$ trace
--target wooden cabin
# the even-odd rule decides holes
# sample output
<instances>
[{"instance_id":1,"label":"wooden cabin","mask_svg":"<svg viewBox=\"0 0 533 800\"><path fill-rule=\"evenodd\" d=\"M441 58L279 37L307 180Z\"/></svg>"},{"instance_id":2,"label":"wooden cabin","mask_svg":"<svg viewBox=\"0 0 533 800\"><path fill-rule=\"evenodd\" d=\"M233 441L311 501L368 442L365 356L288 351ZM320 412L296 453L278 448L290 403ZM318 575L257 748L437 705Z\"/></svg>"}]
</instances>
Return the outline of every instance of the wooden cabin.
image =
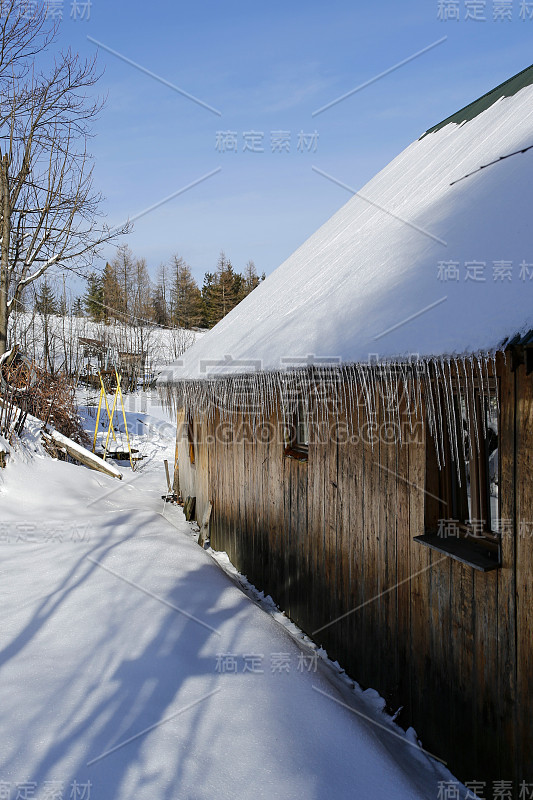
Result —
<instances>
[{"instance_id":1,"label":"wooden cabin","mask_svg":"<svg viewBox=\"0 0 533 800\"><path fill-rule=\"evenodd\" d=\"M377 688L403 728L413 725L425 749L439 756L462 781L482 781L486 798L500 781L511 781L515 798L523 781L533 786L533 499L533 265L530 206L533 170L532 67L425 133L367 185L159 380L160 392L178 413L178 481L182 497L195 497L198 521L211 504L210 539L257 588L272 596L278 605L362 686Z\"/></svg>"},{"instance_id":2,"label":"wooden cabin","mask_svg":"<svg viewBox=\"0 0 533 800\"><path fill-rule=\"evenodd\" d=\"M144 384L146 377L145 371L146 363L146 352L139 352L119 351L117 367L124 380L124 391L134 391L141 379Z\"/></svg>"},{"instance_id":3,"label":"wooden cabin","mask_svg":"<svg viewBox=\"0 0 533 800\"><path fill-rule=\"evenodd\" d=\"M99 390L101 379L107 391L113 391L116 386L116 380L115 367L122 379L122 391L134 391L140 379L146 382L146 352L121 351L109 346L102 340L79 337L79 343L83 350L83 357L87 361L80 375L80 382Z\"/></svg>"}]
</instances>

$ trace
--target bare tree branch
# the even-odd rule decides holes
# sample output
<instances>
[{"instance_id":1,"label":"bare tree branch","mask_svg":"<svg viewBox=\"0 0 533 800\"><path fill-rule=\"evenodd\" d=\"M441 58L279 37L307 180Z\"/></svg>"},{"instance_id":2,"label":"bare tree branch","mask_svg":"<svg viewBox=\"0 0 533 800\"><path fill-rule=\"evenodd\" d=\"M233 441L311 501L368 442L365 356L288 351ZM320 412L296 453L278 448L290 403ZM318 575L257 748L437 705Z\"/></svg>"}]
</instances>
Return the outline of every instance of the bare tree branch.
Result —
<instances>
[{"instance_id":1,"label":"bare tree branch","mask_svg":"<svg viewBox=\"0 0 533 800\"><path fill-rule=\"evenodd\" d=\"M79 270L89 266L102 245L115 239L129 229L127 224L118 230L102 224L100 208L102 197L93 187L92 159L88 151L91 126L102 106L102 100L94 98L93 89L99 78L95 59L84 60L70 50L56 54L53 64L44 71L39 69L39 55L49 48L55 37L56 29L46 27L44 7L27 19L18 0L0 0L0 356L6 349L9 316L26 287L38 281L52 265L66 270L73 262Z\"/></svg>"}]
</instances>

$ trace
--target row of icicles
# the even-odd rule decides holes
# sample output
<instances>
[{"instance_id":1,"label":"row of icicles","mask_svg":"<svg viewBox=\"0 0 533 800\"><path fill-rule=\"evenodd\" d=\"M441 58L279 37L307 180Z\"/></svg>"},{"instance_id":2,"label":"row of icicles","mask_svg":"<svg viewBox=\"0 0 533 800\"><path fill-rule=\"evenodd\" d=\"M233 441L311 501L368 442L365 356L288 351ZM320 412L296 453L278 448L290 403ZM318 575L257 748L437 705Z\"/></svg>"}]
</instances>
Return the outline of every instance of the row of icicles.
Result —
<instances>
[{"instance_id":1,"label":"row of icicles","mask_svg":"<svg viewBox=\"0 0 533 800\"><path fill-rule=\"evenodd\" d=\"M470 441L479 449L479 437L487 435L485 413L478 420L479 410L487 408L492 403L499 409L494 353L447 358L430 358L407 362L393 362L326 367L314 367L283 372L261 372L242 375L210 377L200 380L179 380L160 385L159 390L166 405L174 409L183 409L194 418L212 422L216 415L225 424L246 420L253 431L269 422L276 415L284 423L296 413L299 402L304 401L308 409L310 430L343 420L351 437L360 436L364 426L376 425L376 419L397 431L400 444L405 431L413 430L415 423L426 425L435 443L439 468L445 464L446 440L455 463L466 463L465 436L457 434L467 426Z\"/></svg>"}]
</instances>

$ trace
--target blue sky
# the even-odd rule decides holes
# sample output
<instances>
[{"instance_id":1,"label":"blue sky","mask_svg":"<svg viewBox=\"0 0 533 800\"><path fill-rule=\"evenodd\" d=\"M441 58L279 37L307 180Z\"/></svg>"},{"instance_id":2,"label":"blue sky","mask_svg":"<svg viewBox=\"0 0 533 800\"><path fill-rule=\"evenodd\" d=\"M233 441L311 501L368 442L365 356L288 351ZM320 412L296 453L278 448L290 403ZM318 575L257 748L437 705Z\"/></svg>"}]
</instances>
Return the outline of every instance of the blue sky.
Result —
<instances>
[{"instance_id":1,"label":"blue sky","mask_svg":"<svg viewBox=\"0 0 533 800\"><path fill-rule=\"evenodd\" d=\"M269 273L350 198L349 192L313 171L314 166L357 190L423 131L533 62L533 3L526 5L520 0L444 0L440 5L458 9L459 20L438 20L439 0L384 0L371 4L344 1L283 3L195 2L92 0L89 17L72 19L72 0L58 0L64 14L58 43L90 56L98 49L100 65L105 71L98 88L108 101L94 128L95 183L105 196L104 209L112 225L134 216L208 174L220 171L137 220L126 241L137 256L145 257L152 273L175 252L186 258L200 283L206 270L212 270L222 248L238 270L253 258L259 271ZM313 112L445 37L446 41L316 116ZM111 49L221 112L217 115L111 53ZM272 152L271 135L278 131L290 132L290 151ZM244 151L246 131L262 134L263 152ZM228 131L236 133L237 149L223 152L216 136ZM298 148L299 133L318 135L315 149ZM476 12L486 20L465 19Z\"/></svg>"}]
</instances>

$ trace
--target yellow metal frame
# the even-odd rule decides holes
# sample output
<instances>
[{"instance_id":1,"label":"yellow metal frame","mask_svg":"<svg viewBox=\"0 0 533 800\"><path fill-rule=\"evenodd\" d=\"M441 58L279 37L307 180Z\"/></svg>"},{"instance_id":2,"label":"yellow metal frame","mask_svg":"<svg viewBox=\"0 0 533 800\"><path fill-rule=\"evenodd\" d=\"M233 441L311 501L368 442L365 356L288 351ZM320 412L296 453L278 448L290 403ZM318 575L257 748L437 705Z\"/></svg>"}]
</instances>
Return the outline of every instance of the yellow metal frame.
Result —
<instances>
[{"instance_id":1,"label":"yellow metal frame","mask_svg":"<svg viewBox=\"0 0 533 800\"><path fill-rule=\"evenodd\" d=\"M117 400L120 398L121 407L128 447L130 464L133 471L135 468L132 456L131 448L124 403L121 388L121 379L115 367L115 373L117 385L114 397L112 409L108 419L110 420L103 457L104 461L106 458L111 432L116 442L113 425L113 421L117 403Z\"/></svg>"},{"instance_id":2,"label":"yellow metal frame","mask_svg":"<svg viewBox=\"0 0 533 800\"><path fill-rule=\"evenodd\" d=\"M102 405L102 400L106 401L105 402L106 409L110 423L112 419L107 400L107 393L106 393L102 377L99 371L99 376L101 388L100 393L97 415L95 429L92 452L95 453L96 444ZM115 433L113 428L112 432L114 441L116 441Z\"/></svg>"}]
</instances>

